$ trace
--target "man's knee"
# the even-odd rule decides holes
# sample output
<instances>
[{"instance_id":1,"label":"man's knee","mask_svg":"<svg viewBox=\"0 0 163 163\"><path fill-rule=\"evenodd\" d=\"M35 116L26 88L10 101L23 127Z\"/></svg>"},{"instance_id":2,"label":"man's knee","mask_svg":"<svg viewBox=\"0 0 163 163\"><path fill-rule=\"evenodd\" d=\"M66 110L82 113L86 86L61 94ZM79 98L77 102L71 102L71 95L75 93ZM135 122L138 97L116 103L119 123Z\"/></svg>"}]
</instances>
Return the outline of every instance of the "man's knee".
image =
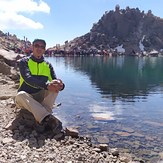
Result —
<instances>
[{"instance_id":1,"label":"man's knee","mask_svg":"<svg viewBox=\"0 0 163 163\"><path fill-rule=\"evenodd\" d=\"M25 91L21 91L17 93L15 100L16 102L20 102L19 101L27 96L27 93Z\"/></svg>"},{"instance_id":2,"label":"man's knee","mask_svg":"<svg viewBox=\"0 0 163 163\"><path fill-rule=\"evenodd\" d=\"M17 93L16 97L20 97L25 95L27 93L25 91L21 91Z\"/></svg>"}]
</instances>

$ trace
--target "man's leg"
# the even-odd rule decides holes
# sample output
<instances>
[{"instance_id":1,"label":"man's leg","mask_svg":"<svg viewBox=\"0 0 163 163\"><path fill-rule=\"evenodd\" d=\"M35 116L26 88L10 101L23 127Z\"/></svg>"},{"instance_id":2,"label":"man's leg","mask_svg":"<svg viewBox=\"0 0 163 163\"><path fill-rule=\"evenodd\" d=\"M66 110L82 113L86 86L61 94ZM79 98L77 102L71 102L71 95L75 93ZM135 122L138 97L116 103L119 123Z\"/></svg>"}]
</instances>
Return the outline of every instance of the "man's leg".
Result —
<instances>
[{"instance_id":1,"label":"man's leg","mask_svg":"<svg viewBox=\"0 0 163 163\"><path fill-rule=\"evenodd\" d=\"M40 124L41 122L47 115L51 114L51 111L46 109L45 107L35 100L33 98L31 95L23 91L22 91L18 92L18 93L15 99L16 105L20 108L24 108L31 112L34 116L37 122L38 121Z\"/></svg>"},{"instance_id":2,"label":"man's leg","mask_svg":"<svg viewBox=\"0 0 163 163\"><path fill-rule=\"evenodd\" d=\"M46 124L46 121L48 125L46 125L50 127L48 128L51 128L54 134L56 134L60 133L63 128L62 127L62 122L58 119L52 115L48 116L43 120ZM46 109L52 112L53 106L55 102L56 98L58 94L58 93L51 92L49 91L45 91L45 97L43 101L41 103Z\"/></svg>"},{"instance_id":3,"label":"man's leg","mask_svg":"<svg viewBox=\"0 0 163 163\"><path fill-rule=\"evenodd\" d=\"M45 95L43 96L45 96L43 101L40 103L50 112L52 112L53 106L58 95L58 93L51 92L49 91L45 91Z\"/></svg>"}]
</instances>

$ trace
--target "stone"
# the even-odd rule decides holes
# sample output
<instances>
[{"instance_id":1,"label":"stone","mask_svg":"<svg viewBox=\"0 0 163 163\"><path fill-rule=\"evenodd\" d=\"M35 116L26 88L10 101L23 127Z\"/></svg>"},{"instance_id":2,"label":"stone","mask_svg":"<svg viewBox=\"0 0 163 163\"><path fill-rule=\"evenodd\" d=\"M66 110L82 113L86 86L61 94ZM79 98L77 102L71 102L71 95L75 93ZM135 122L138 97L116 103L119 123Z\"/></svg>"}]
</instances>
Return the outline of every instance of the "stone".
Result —
<instances>
[{"instance_id":1,"label":"stone","mask_svg":"<svg viewBox=\"0 0 163 163\"><path fill-rule=\"evenodd\" d=\"M106 137L102 136L98 136L97 139L98 142L104 144L105 143L109 143L109 139Z\"/></svg>"},{"instance_id":2,"label":"stone","mask_svg":"<svg viewBox=\"0 0 163 163\"><path fill-rule=\"evenodd\" d=\"M67 136L69 136L78 138L79 137L79 133L77 129L73 128L68 128L68 126L65 130L66 137Z\"/></svg>"},{"instance_id":3,"label":"stone","mask_svg":"<svg viewBox=\"0 0 163 163\"><path fill-rule=\"evenodd\" d=\"M113 149L111 149L111 151L112 155L118 157L119 155L119 150L115 148Z\"/></svg>"},{"instance_id":4,"label":"stone","mask_svg":"<svg viewBox=\"0 0 163 163\"><path fill-rule=\"evenodd\" d=\"M4 138L2 141L3 144L6 144L14 142L14 139L10 138Z\"/></svg>"},{"instance_id":5,"label":"stone","mask_svg":"<svg viewBox=\"0 0 163 163\"><path fill-rule=\"evenodd\" d=\"M10 66L9 66L5 63L1 61L0 62L0 73L7 75L10 75L11 74L11 70Z\"/></svg>"},{"instance_id":6,"label":"stone","mask_svg":"<svg viewBox=\"0 0 163 163\"><path fill-rule=\"evenodd\" d=\"M108 149L109 149L107 144L99 144L99 149L100 147L101 151L108 151Z\"/></svg>"}]
</instances>

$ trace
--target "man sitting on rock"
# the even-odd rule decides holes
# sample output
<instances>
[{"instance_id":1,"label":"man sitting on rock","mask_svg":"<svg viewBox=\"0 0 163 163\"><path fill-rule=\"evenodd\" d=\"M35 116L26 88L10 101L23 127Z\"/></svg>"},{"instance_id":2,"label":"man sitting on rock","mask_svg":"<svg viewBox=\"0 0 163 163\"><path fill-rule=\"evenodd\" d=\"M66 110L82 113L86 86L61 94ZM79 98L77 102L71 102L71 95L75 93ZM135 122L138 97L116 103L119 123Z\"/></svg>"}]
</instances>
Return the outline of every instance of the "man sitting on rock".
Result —
<instances>
[{"instance_id":1,"label":"man sitting on rock","mask_svg":"<svg viewBox=\"0 0 163 163\"><path fill-rule=\"evenodd\" d=\"M52 130L54 134L57 134L61 132L62 128L62 124L57 118L52 115L52 111L53 105L57 96L59 92L60 91L64 89L64 85L61 79L57 79L54 70L52 66L49 62L45 61L43 55L45 52L46 47L46 43L44 40L40 39L35 39L32 44L33 48L33 53L28 57L22 58L19 65L20 73L20 83L17 95L16 96L15 101L18 108L22 108L26 109L33 114L34 117L36 121L40 124L45 126L45 129Z\"/></svg>"}]
</instances>

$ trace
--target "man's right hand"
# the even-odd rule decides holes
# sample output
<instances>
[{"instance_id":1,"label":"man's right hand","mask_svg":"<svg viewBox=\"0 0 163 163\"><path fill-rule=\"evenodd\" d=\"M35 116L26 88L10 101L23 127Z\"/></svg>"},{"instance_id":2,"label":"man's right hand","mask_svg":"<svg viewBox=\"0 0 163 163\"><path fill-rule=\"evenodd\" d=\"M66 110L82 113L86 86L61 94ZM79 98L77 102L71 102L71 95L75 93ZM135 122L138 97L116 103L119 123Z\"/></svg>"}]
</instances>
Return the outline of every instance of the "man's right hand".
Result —
<instances>
[{"instance_id":1,"label":"man's right hand","mask_svg":"<svg viewBox=\"0 0 163 163\"><path fill-rule=\"evenodd\" d=\"M63 88L63 84L61 80L54 80L50 82L47 87L48 90L53 92L57 93Z\"/></svg>"},{"instance_id":2,"label":"man's right hand","mask_svg":"<svg viewBox=\"0 0 163 163\"><path fill-rule=\"evenodd\" d=\"M55 84L51 82L51 83L48 84L47 89L50 91L57 93L59 92L59 88L57 83Z\"/></svg>"}]
</instances>

